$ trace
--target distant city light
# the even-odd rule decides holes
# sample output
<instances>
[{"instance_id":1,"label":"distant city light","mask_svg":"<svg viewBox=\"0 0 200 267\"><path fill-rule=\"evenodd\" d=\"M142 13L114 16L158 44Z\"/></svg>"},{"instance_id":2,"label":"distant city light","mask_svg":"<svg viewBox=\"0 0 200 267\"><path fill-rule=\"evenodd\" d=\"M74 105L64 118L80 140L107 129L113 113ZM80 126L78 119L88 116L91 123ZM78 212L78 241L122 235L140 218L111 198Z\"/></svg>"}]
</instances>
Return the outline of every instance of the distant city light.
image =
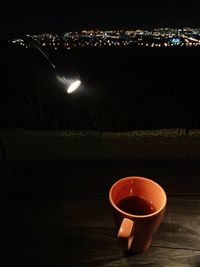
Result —
<instances>
[{"instance_id":1,"label":"distant city light","mask_svg":"<svg viewBox=\"0 0 200 267\"><path fill-rule=\"evenodd\" d=\"M174 38L170 40L171 43L177 45L179 45L181 42L180 38Z\"/></svg>"},{"instance_id":2,"label":"distant city light","mask_svg":"<svg viewBox=\"0 0 200 267\"><path fill-rule=\"evenodd\" d=\"M182 28L166 28L160 28L149 30L140 29L130 30L85 30L72 32L72 31L59 35L55 34L47 33L35 35L26 35L35 40L41 46L56 50L59 49L66 49L66 50L86 47L93 48L109 48L116 47L114 48L125 47L132 47L139 46L155 48L156 49L160 47L183 47L200 46L200 28L193 29L188 27ZM17 38L12 40L13 44L24 46L24 40Z\"/></svg>"}]
</instances>

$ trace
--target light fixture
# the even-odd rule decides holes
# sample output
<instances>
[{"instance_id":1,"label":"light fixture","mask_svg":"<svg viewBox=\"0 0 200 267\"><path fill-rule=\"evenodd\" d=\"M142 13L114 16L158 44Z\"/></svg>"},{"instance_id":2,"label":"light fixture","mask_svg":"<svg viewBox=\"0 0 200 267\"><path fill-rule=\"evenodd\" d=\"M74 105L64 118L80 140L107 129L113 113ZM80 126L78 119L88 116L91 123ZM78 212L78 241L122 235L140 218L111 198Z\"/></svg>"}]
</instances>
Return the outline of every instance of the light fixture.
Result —
<instances>
[{"instance_id":1,"label":"light fixture","mask_svg":"<svg viewBox=\"0 0 200 267\"><path fill-rule=\"evenodd\" d=\"M70 78L68 79L63 76L57 74L57 80L61 82L66 88L67 93L69 93L69 94L74 92L74 91L78 89L81 84L81 83L80 79L70 79Z\"/></svg>"},{"instance_id":2,"label":"light fixture","mask_svg":"<svg viewBox=\"0 0 200 267\"><path fill-rule=\"evenodd\" d=\"M72 75L66 75L66 73L62 74L60 70L59 72L58 69L52 61L35 39L29 35L26 35L25 39L30 43L28 44L34 47L44 56L51 66L56 73L56 77L59 82L63 85L65 91L69 94L73 93L74 92L79 88L80 88L81 82L80 77L77 73L76 76L77 77L72 77Z\"/></svg>"}]
</instances>

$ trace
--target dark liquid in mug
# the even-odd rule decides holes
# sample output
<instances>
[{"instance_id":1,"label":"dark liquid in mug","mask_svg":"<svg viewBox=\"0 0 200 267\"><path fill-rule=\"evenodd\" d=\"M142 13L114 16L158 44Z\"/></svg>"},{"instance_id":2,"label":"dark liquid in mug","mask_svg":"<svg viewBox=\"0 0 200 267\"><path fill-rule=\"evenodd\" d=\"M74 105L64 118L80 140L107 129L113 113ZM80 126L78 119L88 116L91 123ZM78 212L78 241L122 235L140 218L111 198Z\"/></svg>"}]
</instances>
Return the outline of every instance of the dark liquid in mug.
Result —
<instances>
[{"instance_id":1,"label":"dark liquid in mug","mask_svg":"<svg viewBox=\"0 0 200 267\"><path fill-rule=\"evenodd\" d=\"M155 212L156 210L156 209L153 204L140 197L136 196L131 196L126 198L125 198L119 201L118 205L117 203L118 208L127 213L135 215L147 215Z\"/></svg>"}]
</instances>

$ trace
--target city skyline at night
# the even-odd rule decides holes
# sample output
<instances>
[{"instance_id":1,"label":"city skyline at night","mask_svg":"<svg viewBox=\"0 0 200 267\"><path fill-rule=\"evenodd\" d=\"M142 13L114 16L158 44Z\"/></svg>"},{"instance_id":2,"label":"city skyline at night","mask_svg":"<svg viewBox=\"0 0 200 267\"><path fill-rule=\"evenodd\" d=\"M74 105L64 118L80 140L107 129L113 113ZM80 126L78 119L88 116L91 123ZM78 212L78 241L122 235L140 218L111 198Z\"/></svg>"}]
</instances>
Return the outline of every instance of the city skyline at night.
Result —
<instances>
[{"instance_id":1,"label":"city skyline at night","mask_svg":"<svg viewBox=\"0 0 200 267\"><path fill-rule=\"evenodd\" d=\"M26 47L27 48L31 46L32 41L37 42L40 46L56 50L62 48L60 49L87 48L119 47L133 47L137 46L154 47L182 47L200 46L200 28L191 28L187 27L183 28L170 28L166 27L164 28L160 28L149 30L144 29L124 30L101 30L97 29L93 30L69 31L62 34L47 33L30 35L26 35L19 37L14 37L9 40L10 43Z\"/></svg>"}]
</instances>

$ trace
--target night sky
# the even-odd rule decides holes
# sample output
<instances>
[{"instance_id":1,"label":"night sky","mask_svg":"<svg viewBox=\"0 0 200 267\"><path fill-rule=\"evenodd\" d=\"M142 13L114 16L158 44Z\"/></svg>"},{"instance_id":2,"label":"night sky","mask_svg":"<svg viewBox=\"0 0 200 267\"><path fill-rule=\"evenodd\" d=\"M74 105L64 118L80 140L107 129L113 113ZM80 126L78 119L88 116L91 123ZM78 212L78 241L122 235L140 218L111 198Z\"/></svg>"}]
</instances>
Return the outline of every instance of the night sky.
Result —
<instances>
[{"instance_id":1,"label":"night sky","mask_svg":"<svg viewBox=\"0 0 200 267\"><path fill-rule=\"evenodd\" d=\"M0 28L0 34L15 33L32 33L55 32L64 32L68 30L93 29L97 28L104 29L127 29L144 28L149 29L157 27L200 27L200 1L174 1L170 0L166 1L150 0L143 0L137 1L131 0L109 0L93 1L89 0L75 1L58 1L51 2L49 1L36 0L32 2L29 1L25 4L18 1L7 2L3 8L1 5Z\"/></svg>"}]
</instances>

